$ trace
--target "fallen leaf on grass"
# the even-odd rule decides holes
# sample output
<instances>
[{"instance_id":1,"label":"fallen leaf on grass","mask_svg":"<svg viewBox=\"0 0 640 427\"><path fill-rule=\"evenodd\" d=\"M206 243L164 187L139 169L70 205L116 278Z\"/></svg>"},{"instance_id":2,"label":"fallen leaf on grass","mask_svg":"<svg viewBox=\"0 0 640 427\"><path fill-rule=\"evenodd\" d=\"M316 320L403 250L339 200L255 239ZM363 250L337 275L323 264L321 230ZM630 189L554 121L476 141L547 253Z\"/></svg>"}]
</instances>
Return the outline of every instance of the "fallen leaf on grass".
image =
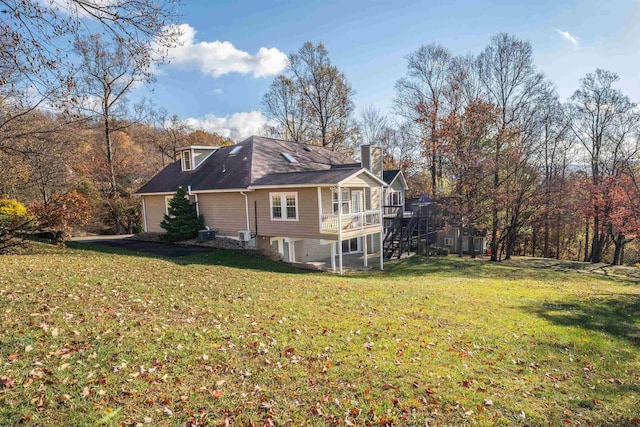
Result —
<instances>
[{"instance_id":1,"label":"fallen leaf on grass","mask_svg":"<svg viewBox=\"0 0 640 427\"><path fill-rule=\"evenodd\" d=\"M39 408L41 408L47 405L47 402L45 398L44 394L40 394L42 395L37 396L30 400L30 403L38 407Z\"/></svg>"},{"instance_id":2,"label":"fallen leaf on grass","mask_svg":"<svg viewBox=\"0 0 640 427\"><path fill-rule=\"evenodd\" d=\"M0 376L0 389L5 389L13 388L16 386L16 382L14 378L6 376L2 376L1 378Z\"/></svg>"},{"instance_id":3,"label":"fallen leaf on grass","mask_svg":"<svg viewBox=\"0 0 640 427\"><path fill-rule=\"evenodd\" d=\"M316 405L311 407L310 409L311 413L320 416L324 416L324 413L320 404L318 402Z\"/></svg>"}]
</instances>

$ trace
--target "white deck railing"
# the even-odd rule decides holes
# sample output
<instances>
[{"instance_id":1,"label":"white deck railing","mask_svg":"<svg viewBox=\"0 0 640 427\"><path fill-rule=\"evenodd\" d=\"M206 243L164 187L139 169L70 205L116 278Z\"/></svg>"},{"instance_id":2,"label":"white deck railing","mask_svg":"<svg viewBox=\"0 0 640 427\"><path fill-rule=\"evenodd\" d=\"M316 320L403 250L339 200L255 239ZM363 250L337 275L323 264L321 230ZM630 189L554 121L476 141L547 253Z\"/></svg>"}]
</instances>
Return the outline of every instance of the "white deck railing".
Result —
<instances>
[{"instance_id":1,"label":"white deck railing","mask_svg":"<svg viewBox=\"0 0 640 427\"><path fill-rule=\"evenodd\" d=\"M342 231L345 232L362 229L375 226L381 226L381 218L379 210L371 210L363 212L341 215L341 221ZM321 232L325 233L338 234L338 214L321 214Z\"/></svg>"}]
</instances>

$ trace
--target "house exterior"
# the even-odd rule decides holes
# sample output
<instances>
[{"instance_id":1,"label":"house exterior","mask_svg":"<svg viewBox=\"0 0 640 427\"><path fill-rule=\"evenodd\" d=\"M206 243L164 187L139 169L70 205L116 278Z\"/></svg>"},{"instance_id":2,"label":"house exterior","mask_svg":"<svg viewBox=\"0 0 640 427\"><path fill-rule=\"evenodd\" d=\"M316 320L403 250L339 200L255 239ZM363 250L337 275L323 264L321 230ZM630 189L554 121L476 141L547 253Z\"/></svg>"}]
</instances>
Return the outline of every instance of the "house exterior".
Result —
<instances>
[{"instance_id":1,"label":"house exterior","mask_svg":"<svg viewBox=\"0 0 640 427\"><path fill-rule=\"evenodd\" d=\"M387 185L384 201L385 209L385 216L395 216L400 208L404 208L406 200L405 198L405 194L408 189L408 186L403 174L400 170L385 170L383 173L383 179Z\"/></svg>"},{"instance_id":2,"label":"house exterior","mask_svg":"<svg viewBox=\"0 0 640 427\"><path fill-rule=\"evenodd\" d=\"M460 245L462 245L462 253L470 253L469 240L468 232L466 232L461 236L461 229L458 227L452 227L448 229L438 233L438 246L439 246L449 249L449 253L456 254L454 253L459 253ZM485 254L487 251L487 238L478 233L473 237L474 253L477 254Z\"/></svg>"},{"instance_id":3,"label":"house exterior","mask_svg":"<svg viewBox=\"0 0 640 427\"><path fill-rule=\"evenodd\" d=\"M166 167L135 193L142 199L145 231L162 232L160 223L167 210L168 202L180 186L187 190L190 200L195 203L199 214L204 217L205 225L216 231L217 235L243 241L248 245L263 248L270 246L279 252L287 262L330 261L332 268L343 274L343 254L357 252L366 254L380 252L379 267L383 268L382 254L384 197L387 184L383 179L382 154L378 147L362 146L361 164L348 157L321 147L262 137L253 136L233 146L223 147L188 146L178 149L180 160ZM367 267L367 257L363 256L363 264Z\"/></svg>"}]
</instances>

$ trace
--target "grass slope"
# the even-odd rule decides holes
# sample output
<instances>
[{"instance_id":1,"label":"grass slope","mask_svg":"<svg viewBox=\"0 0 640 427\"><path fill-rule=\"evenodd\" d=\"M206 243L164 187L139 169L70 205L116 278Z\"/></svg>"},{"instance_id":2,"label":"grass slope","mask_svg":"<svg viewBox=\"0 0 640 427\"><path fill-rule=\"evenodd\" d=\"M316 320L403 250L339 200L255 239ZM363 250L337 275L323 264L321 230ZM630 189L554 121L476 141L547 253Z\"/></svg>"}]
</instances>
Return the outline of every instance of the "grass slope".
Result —
<instances>
[{"instance_id":1,"label":"grass slope","mask_svg":"<svg viewBox=\"0 0 640 427\"><path fill-rule=\"evenodd\" d=\"M385 273L344 277L299 272L281 264L225 252L171 260L97 248L61 250L41 245L31 253L0 258L0 425L312 425L617 425L634 425L640 423L640 319L640 285L599 276L499 265L453 258L427 260L417 257L391 264Z\"/></svg>"}]
</instances>

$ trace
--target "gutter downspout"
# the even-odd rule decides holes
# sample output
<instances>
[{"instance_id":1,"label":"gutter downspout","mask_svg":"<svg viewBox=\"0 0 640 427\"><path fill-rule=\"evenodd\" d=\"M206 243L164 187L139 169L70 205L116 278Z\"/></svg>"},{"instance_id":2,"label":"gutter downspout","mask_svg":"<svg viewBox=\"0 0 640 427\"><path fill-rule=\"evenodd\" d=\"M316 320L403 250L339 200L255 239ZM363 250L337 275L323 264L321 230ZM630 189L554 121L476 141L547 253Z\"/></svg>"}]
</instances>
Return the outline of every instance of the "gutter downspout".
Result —
<instances>
[{"instance_id":1,"label":"gutter downspout","mask_svg":"<svg viewBox=\"0 0 640 427\"><path fill-rule=\"evenodd\" d=\"M250 231L250 226L249 209L248 196L244 191L240 191L240 194L244 196L245 200L245 205L246 225L246 230Z\"/></svg>"},{"instance_id":2,"label":"gutter downspout","mask_svg":"<svg viewBox=\"0 0 640 427\"><path fill-rule=\"evenodd\" d=\"M144 227L144 231L147 232L148 232L147 219L146 209L144 197L141 197L142 201L143 220Z\"/></svg>"},{"instance_id":3,"label":"gutter downspout","mask_svg":"<svg viewBox=\"0 0 640 427\"><path fill-rule=\"evenodd\" d=\"M198 195L197 194L192 192L192 191L190 184L187 188L187 191L189 196L194 195L195 198L196 212L199 218L200 215L198 199Z\"/></svg>"}]
</instances>

